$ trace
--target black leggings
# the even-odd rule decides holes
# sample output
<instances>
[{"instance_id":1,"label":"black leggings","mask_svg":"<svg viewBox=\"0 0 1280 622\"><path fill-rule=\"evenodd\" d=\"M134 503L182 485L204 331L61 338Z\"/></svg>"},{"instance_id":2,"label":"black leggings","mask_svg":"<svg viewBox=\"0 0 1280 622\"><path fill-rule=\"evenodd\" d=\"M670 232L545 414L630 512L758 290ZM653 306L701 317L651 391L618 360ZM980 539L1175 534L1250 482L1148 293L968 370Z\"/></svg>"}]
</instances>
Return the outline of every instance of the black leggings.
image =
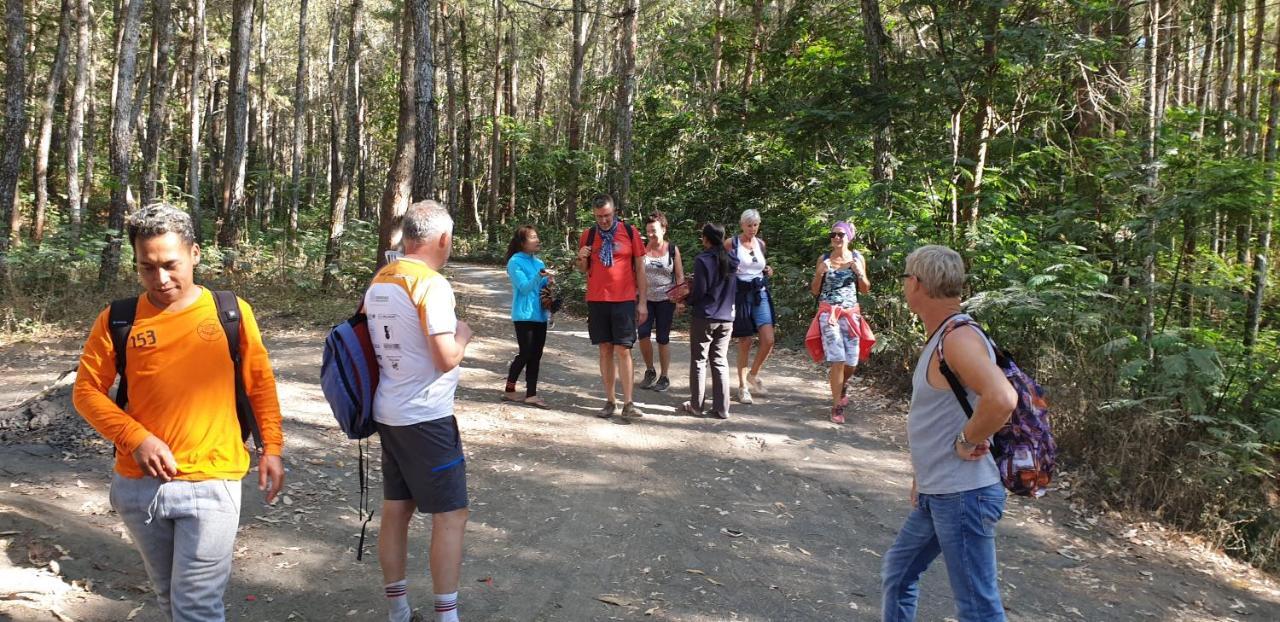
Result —
<instances>
[{"instance_id":1,"label":"black leggings","mask_svg":"<svg viewBox=\"0 0 1280 622\"><path fill-rule=\"evenodd\" d=\"M546 340L547 330L547 324L543 322L529 322L519 321L514 323L516 336L519 348L518 353L510 365L507 380L508 384L514 384L518 378L522 370L526 370L526 383L527 387L526 396L533 396L537 394L537 382L540 364Z\"/></svg>"}]
</instances>

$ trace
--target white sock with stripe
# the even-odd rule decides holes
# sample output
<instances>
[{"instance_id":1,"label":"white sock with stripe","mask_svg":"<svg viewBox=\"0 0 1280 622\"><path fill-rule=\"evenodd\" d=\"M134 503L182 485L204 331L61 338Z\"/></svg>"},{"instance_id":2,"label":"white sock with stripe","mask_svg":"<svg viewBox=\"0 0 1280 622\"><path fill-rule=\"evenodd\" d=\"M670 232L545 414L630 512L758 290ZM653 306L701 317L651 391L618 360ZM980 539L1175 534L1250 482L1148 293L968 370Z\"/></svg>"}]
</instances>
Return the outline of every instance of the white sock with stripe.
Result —
<instances>
[{"instance_id":1,"label":"white sock with stripe","mask_svg":"<svg viewBox=\"0 0 1280 622\"><path fill-rule=\"evenodd\" d=\"M402 580L384 585L385 596L388 600L388 622L410 622L412 612L407 595L407 580Z\"/></svg>"},{"instance_id":2,"label":"white sock with stripe","mask_svg":"<svg viewBox=\"0 0 1280 622\"><path fill-rule=\"evenodd\" d=\"M459 622L457 607L458 596L456 591L448 594L434 594L435 618L436 622Z\"/></svg>"}]
</instances>

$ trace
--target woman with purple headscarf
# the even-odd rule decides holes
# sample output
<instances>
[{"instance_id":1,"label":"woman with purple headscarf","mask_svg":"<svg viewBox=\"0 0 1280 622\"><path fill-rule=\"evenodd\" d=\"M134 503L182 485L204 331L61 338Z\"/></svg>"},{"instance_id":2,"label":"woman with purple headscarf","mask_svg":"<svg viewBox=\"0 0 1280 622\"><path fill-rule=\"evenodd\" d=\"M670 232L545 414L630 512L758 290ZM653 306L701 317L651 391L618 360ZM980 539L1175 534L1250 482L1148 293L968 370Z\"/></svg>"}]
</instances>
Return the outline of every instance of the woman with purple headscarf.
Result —
<instances>
[{"instance_id":1,"label":"woman with purple headscarf","mask_svg":"<svg viewBox=\"0 0 1280 622\"><path fill-rule=\"evenodd\" d=\"M819 307L814 323L821 338L821 347L824 360L829 366L828 374L832 398L830 421L839 424L844 424L844 410L848 402L848 384L861 357L862 322L857 297L858 292L867 293L870 289L870 282L867 277L865 260L859 252L850 249L849 244L856 232L849 222L839 221L832 226L829 233L830 250L818 259L811 285L811 292L818 297Z\"/></svg>"}]
</instances>

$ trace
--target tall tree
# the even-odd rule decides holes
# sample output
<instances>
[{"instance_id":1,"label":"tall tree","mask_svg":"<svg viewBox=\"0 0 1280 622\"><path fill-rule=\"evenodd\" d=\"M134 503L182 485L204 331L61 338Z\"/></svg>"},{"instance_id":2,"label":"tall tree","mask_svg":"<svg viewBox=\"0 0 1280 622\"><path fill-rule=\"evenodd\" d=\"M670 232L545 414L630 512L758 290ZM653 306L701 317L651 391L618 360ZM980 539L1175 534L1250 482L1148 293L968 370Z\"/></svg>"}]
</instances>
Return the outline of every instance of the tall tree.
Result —
<instances>
[{"instance_id":1,"label":"tall tree","mask_svg":"<svg viewBox=\"0 0 1280 622\"><path fill-rule=\"evenodd\" d=\"M6 53L5 104L5 123L0 158L0 222L8 222L13 209L21 163L23 137L26 131L25 87L26 77L26 23L22 0L6 0L5 23L7 40ZM10 242L8 235L0 235L0 289L9 290L8 253Z\"/></svg>"},{"instance_id":2,"label":"tall tree","mask_svg":"<svg viewBox=\"0 0 1280 622\"><path fill-rule=\"evenodd\" d=\"M519 56L517 44L517 20L511 16L507 37L507 61L505 69L505 116L514 121L519 113L518 95L519 91ZM513 140L507 140L504 145L505 155L504 173L506 182L506 204L504 215L509 218L515 216L517 200L517 143Z\"/></svg>"},{"instance_id":3,"label":"tall tree","mask_svg":"<svg viewBox=\"0 0 1280 622\"><path fill-rule=\"evenodd\" d=\"M569 117L567 134L569 165L569 171L563 224L567 232L576 228L576 222L580 189L580 153L583 147L582 134L582 121L583 109L582 94L584 74L584 63L586 47L587 13L586 0L573 0L572 38L571 59L569 78Z\"/></svg>"},{"instance_id":4,"label":"tall tree","mask_svg":"<svg viewBox=\"0 0 1280 622\"><path fill-rule=\"evenodd\" d=\"M228 85L222 189L222 203L217 225L217 244L225 248L237 248L239 241L239 232L244 212L248 113L248 76L252 43L254 5L253 0L233 0L232 11L232 26L230 42L230 61Z\"/></svg>"},{"instance_id":5,"label":"tall tree","mask_svg":"<svg viewBox=\"0 0 1280 622\"><path fill-rule=\"evenodd\" d=\"M71 239L73 244L79 243L82 225L82 214L80 174L80 158L84 144L84 124L87 92L90 86L89 79L89 71L92 60L90 56L90 0L77 0L76 17L76 68L69 113L66 146L67 201L70 226Z\"/></svg>"},{"instance_id":6,"label":"tall tree","mask_svg":"<svg viewBox=\"0 0 1280 622\"><path fill-rule=\"evenodd\" d=\"M287 228L287 236L291 245L296 242L299 212L299 202L301 191L301 175L303 160L304 119L306 115L307 99L305 90L308 72L307 23L308 0L300 0L299 11L297 51L297 65L295 81L292 133L292 149L291 194Z\"/></svg>"},{"instance_id":7,"label":"tall tree","mask_svg":"<svg viewBox=\"0 0 1280 622\"><path fill-rule=\"evenodd\" d=\"M188 169L187 184L188 206L197 240L202 240L201 170L202 168L201 131L201 104L204 79L205 53L207 46L207 36L205 18L205 0L191 0L191 13L189 21L191 33L190 80L188 107Z\"/></svg>"},{"instance_id":8,"label":"tall tree","mask_svg":"<svg viewBox=\"0 0 1280 622\"><path fill-rule=\"evenodd\" d=\"M149 94L150 102L145 140L142 146L143 179L141 190L141 203L146 206L156 198L158 190L157 185L159 174L159 156L168 126L168 91L170 83L170 58L172 51L172 29L171 0L154 0L152 19L152 55L153 77Z\"/></svg>"},{"instance_id":9,"label":"tall tree","mask_svg":"<svg viewBox=\"0 0 1280 622\"><path fill-rule=\"evenodd\" d=\"M413 194L415 200L433 199L435 190L435 154L437 142L436 137L435 63L431 35L431 0L411 0L413 9L415 44L416 131Z\"/></svg>"},{"instance_id":10,"label":"tall tree","mask_svg":"<svg viewBox=\"0 0 1280 622\"><path fill-rule=\"evenodd\" d=\"M1273 70L1269 80L1269 98L1264 151L1266 188L1263 206L1265 212L1259 233L1253 260L1253 283L1247 311L1243 343L1247 351L1251 353L1257 342L1261 321L1263 304L1267 288L1267 280L1276 206L1275 199L1275 183L1277 175L1277 120L1280 115L1280 48L1276 48ZM1280 12L1278 12L1275 28L1276 44L1280 46Z\"/></svg>"},{"instance_id":11,"label":"tall tree","mask_svg":"<svg viewBox=\"0 0 1280 622\"><path fill-rule=\"evenodd\" d=\"M62 90L67 60L71 25L75 17L75 10L70 0L62 0L58 37L54 59L41 104L41 116L34 169L35 202L33 223L32 241L39 246L43 238L48 200L48 168L56 100Z\"/></svg>"},{"instance_id":12,"label":"tall tree","mask_svg":"<svg viewBox=\"0 0 1280 622\"><path fill-rule=\"evenodd\" d=\"M471 98L471 86L469 64L470 57L467 36L466 3L460 3L458 9L459 56L460 62L461 96L463 104L462 162L460 194L462 202L474 231L480 231L483 226L480 215L475 182L473 155L474 121Z\"/></svg>"},{"instance_id":13,"label":"tall tree","mask_svg":"<svg viewBox=\"0 0 1280 622\"><path fill-rule=\"evenodd\" d=\"M862 0L861 5L871 87L877 107L873 137L874 157L872 172L874 181L880 185L877 194L881 207L888 208L892 194L885 184L893 181L895 172L892 148L892 99L886 59L890 43L884 31L878 0Z\"/></svg>"},{"instance_id":14,"label":"tall tree","mask_svg":"<svg viewBox=\"0 0 1280 622\"><path fill-rule=\"evenodd\" d=\"M1158 151L1157 139L1160 125L1160 111L1158 107L1160 96L1159 51L1161 24L1160 0L1148 0L1146 25L1145 64L1147 69L1144 87L1145 116L1143 161L1144 183L1140 206L1147 221L1143 275L1143 289L1145 302L1142 319L1142 343L1146 351L1146 359L1151 362L1154 358L1155 307L1157 291L1156 286L1156 253L1158 249L1156 207L1156 189L1159 182Z\"/></svg>"},{"instance_id":15,"label":"tall tree","mask_svg":"<svg viewBox=\"0 0 1280 622\"><path fill-rule=\"evenodd\" d=\"M761 54L764 31L764 8L765 0L753 0L752 9L753 28L751 42L747 52L742 85L742 94L744 99L748 94L756 77L757 62Z\"/></svg>"},{"instance_id":16,"label":"tall tree","mask_svg":"<svg viewBox=\"0 0 1280 622\"><path fill-rule=\"evenodd\" d=\"M502 140L500 115L502 108L502 22L503 6L500 0L493 0L492 6L494 13L494 44L492 92L490 114L492 120L490 143L490 173L487 210L488 238L490 244L495 244L497 240L497 224L499 216L499 201L502 167Z\"/></svg>"},{"instance_id":17,"label":"tall tree","mask_svg":"<svg viewBox=\"0 0 1280 622\"><path fill-rule=\"evenodd\" d=\"M462 213L459 201L461 177L460 156L458 140L457 103L457 91L455 83L455 75L452 30L449 24L448 6L442 4L439 22L441 27L445 65L446 89L446 111L449 158L449 178L446 193L447 209L457 217Z\"/></svg>"},{"instance_id":18,"label":"tall tree","mask_svg":"<svg viewBox=\"0 0 1280 622\"><path fill-rule=\"evenodd\" d=\"M332 285L339 269L341 237L345 229L346 213L351 194L352 184L359 157L360 134L359 121L359 98L361 87L361 56L363 48L363 0L353 0L351 7L351 28L348 43L346 101L346 144L340 171L336 172L338 180L331 206L329 235L326 246L324 274L322 280L322 288L329 289Z\"/></svg>"},{"instance_id":19,"label":"tall tree","mask_svg":"<svg viewBox=\"0 0 1280 622\"><path fill-rule=\"evenodd\" d=\"M714 14L712 52L712 69L710 82L711 94L711 111L713 116L718 115L719 111L719 101L722 88L724 26L725 12L725 0L714 0Z\"/></svg>"},{"instance_id":20,"label":"tall tree","mask_svg":"<svg viewBox=\"0 0 1280 622\"><path fill-rule=\"evenodd\" d=\"M617 139L615 143L614 158L617 174L617 178L613 188L616 207L619 212L624 212L628 205L631 183L633 161L633 141L632 132L636 84L636 64L637 28L639 9L639 0L627 0L622 13L620 59L618 66L618 84L616 104L616 127Z\"/></svg>"},{"instance_id":21,"label":"tall tree","mask_svg":"<svg viewBox=\"0 0 1280 622\"><path fill-rule=\"evenodd\" d=\"M401 220L411 200L414 169L416 127L416 95L414 66L416 55L413 12L412 8L406 4L400 24L400 83L398 87L398 103L397 139L393 158L380 204L379 221L379 233L376 260L379 267L385 264L385 253L399 244Z\"/></svg>"},{"instance_id":22,"label":"tall tree","mask_svg":"<svg viewBox=\"0 0 1280 622\"><path fill-rule=\"evenodd\" d=\"M133 116L135 80L142 8L144 0L122 0L121 14L118 23L121 44L116 76L117 87L116 98L113 108L110 147L111 170L113 181L111 188L111 204L108 222L107 243L104 247L99 275L99 284L104 286L115 280L120 264L120 256L125 215L129 208L129 188L135 127L131 120Z\"/></svg>"}]
</instances>

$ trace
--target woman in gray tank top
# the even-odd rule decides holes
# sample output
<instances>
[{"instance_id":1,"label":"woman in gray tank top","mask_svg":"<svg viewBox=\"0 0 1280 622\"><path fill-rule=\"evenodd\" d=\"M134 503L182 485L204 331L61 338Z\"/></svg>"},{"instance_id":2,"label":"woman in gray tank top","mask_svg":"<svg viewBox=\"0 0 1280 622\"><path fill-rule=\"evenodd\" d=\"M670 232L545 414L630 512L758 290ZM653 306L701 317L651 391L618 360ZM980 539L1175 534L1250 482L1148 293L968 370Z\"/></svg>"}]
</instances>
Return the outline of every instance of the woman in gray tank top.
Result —
<instances>
[{"instance_id":1,"label":"woman in gray tank top","mask_svg":"<svg viewBox=\"0 0 1280 622\"><path fill-rule=\"evenodd\" d=\"M914 621L921 576L939 553L945 562L960 622L997 622L1006 620L997 581L995 526L1004 513L1005 492L989 449L990 437L1007 421L1017 402L1017 395L995 362L994 352L984 336L970 326L948 330L953 321L969 317L959 311L965 267L959 253L941 246L924 246L909 254L902 280L904 295L912 312L920 317L930 335L916 364L907 429L913 471L910 514L884 558L882 570L883 621ZM975 414L969 419L939 369L939 350L944 349L946 362L967 389L966 397Z\"/></svg>"},{"instance_id":2,"label":"woman in gray tank top","mask_svg":"<svg viewBox=\"0 0 1280 622\"><path fill-rule=\"evenodd\" d=\"M644 219L647 240L643 260L647 289L646 298L649 317L638 328L638 343L646 368L640 387L661 392L668 390L670 383L668 376L670 358L669 349L670 334L678 304L669 299L668 289L685 281L680 251L674 243L665 238L669 226L664 212L654 211ZM656 332L659 370L654 369L654 354L651 337Z\"/></svg>"}]
</instances>

